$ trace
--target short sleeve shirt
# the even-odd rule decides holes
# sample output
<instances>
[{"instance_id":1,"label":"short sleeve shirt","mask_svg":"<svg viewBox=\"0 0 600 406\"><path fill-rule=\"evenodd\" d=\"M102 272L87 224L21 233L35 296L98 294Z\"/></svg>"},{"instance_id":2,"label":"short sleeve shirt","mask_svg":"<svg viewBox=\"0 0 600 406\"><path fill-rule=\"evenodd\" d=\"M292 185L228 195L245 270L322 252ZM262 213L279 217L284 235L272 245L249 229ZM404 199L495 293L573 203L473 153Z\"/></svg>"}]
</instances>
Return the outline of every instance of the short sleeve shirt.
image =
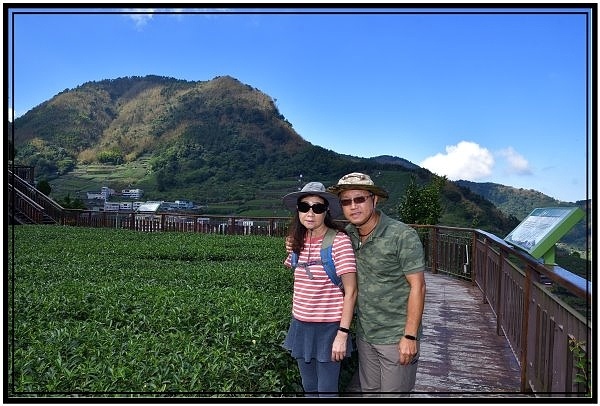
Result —
<instances>
[{"instance_id":1,"label":"short sleeve shirt","mask_svg":"<svg viewBox=\"0 0 600 406\"><path fill-rule=\"evenodd\" d=\"M364 243L360 243L358 231L354 225L350 224L346 228L351 238L356 255L358 291L357 304L357 336L373 344L396 344L404 334L407 311L407 304L410 288L405 276L412 273L423 272L425 268L423 247L417 233L413 228L378 211L380 215L379 223L371 235Z\"/></svg>"},{"instance_id":2,"label":"short sleeve shirt","mask_svg":"<svg viewBox=\"0 0 600 406\"><path fill-rule=\"evenodd\" d=\"M298 320L306 322L339 322L342 315L344 296L340 288L330 280L322 264L320 251L324 236L305 239L304 249L299 253L298 264L294 272L294 289L292 305L292 314ZM356 265L354 253L350 238L344 233L339 232L335 237L332 246L332 257L338 276L356 272ZM286 242L287 256L283 263L287 267L291 267L291 255L289 246Z\"/></svg>"}]
</instances>

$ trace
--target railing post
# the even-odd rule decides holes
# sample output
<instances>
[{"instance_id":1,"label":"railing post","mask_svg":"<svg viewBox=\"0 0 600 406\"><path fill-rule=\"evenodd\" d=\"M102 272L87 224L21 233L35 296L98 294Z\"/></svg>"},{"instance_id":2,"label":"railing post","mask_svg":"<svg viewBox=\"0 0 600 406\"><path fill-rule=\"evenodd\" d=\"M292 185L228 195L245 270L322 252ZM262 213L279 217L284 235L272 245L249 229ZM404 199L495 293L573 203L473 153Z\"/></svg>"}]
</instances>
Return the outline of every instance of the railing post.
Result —
<instances>
[{"instance_id":1,"label":"railing post","mask_svg":"<svg viewBox=\"0 0 600 406\"><path fill-rule=\"evenodd\" d=\"M527 374L528 370L527 366L528 350L528 337L529 315L531 300L531 288L533 281L532 275L533 269L527 264L525 272L524 302L521 338L521 352L520 356L521 372L521 386L520 391L524 393L527 389Z\"/></svg>"},{"instance_id":2,"label":"railing post","mask_svg":"<svg viewBox=\"0 0 600 406\"><path fill-rule=\"evenodd\" d=\"M230 228L227 234L231 234L232 235L236 234L236 218L234 217L230 217L230 224L231 222Z\"/></svg>"},{"instance_id":3,"label":"railing post","mask_svg":"<svg viewBox=\"0 0 600 406\"><path fill-rule=\"evenodd\" d=\"M500 250L499 262L498 267L499 265L497 280L497 290L496 313L496 331L497 335L501 335L502 311L502 307L501 303L503 295L502 294L503 265L504 263L505 253L504 248Z\"/></svg>"},{"instance_id":4,"label":"railing post","mask_svg":"<svg viewBox=\"0 0 600 406\"><path fill-rule=\"evenodd\" d=\"M473 285L476 285L476 275L478 263L476 252L477 253L476 245L477 243L477 234L474 229L471 234L472 235L471 240L471 280Z\"/></svg>"},{"instance_id":5,"label":"railing post","mask_svg":"<svg viewBox=\"0 0 600 406\"><path fill-rule=\"evenodd\" d=\"M488 268L489 260L488 262L489 250L490 250L487 237L484 237L483 242L485 247L485 251L483 269L483 273L481 283L482 283L483 297L483 303L488 303L487 296L487 284Z\"/></svg>"},{"instance_id":6,"label":"railing post","mask_svg":"<svg viewBox=\"0 0 600 406\"><path fill-rule=\"evenodd\" d=\"M437 274L437 263L438 261L437 256L438 258L437 241L438 237L437 236L438 232L438 228L436 227L432 227L431 230L432 230L431 234L431 271L433 274Z\"/></svg>"}]
</instances>

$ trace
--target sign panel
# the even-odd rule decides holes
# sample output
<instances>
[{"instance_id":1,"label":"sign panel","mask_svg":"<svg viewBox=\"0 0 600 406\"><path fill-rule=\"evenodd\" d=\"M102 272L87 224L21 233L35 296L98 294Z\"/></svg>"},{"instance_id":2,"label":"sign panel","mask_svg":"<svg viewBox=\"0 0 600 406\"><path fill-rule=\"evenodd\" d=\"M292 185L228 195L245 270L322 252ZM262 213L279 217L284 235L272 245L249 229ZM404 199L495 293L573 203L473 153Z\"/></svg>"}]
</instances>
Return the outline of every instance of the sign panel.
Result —
<instances>
[{"instance_id":1,"label":"sign panel","mask_svg":"<svg viewBox=\"0 0 600 406\"><path fill-rule=\"evenodd\" d=\"M512 231L504 238L506 242L526 251L532 256L537 259L544 257L546 263L550 260L553 264L554 258L554 248L556 243L578 222L584 217L584 211L577 207L548 207L546 208L536 208Z\"/></svg>"}]
</instances>

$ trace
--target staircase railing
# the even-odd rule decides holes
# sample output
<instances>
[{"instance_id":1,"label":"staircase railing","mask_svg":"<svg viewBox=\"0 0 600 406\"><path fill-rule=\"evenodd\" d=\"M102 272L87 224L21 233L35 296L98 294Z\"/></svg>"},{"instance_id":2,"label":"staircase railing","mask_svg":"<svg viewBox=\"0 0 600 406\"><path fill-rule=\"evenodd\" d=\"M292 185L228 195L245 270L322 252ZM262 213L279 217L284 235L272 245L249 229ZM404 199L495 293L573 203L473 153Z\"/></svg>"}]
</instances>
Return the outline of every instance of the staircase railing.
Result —
<instances>
[{"instance_id":1,"label":"staircase railing","mask_svg":"<svg viewBox=\"0 0 600 406\"><path fill-rule=\"evenodd\" d=\"M39 224L43 222L44 213L45 211L43 207L34 201L18 189L14 189L13 185L9 183L8 187L9 189L9 211L14 217L16 221L25 222L29 224Z\"/></svg>"},{"instance_id":2,"label":"staircase railing","mask_svg":"<svg viewBox=\"0 0 600 406\"><path fill-rule=\"evenodd\" d=\"M28 210L40 209L40 213L33 218L39 219L39 223L45 220L56 223L60 223L64 209L56 202L41 192L31 184L9 169L8 174L9 191L10 195L9 197L10 201L18 195L12 195L12 190L19 191L19 196L28 198L28 201L35 202L37 205L31 205ZM21 201L20 204L25 204L25 201Z\"/></svg>"}]
</instances>

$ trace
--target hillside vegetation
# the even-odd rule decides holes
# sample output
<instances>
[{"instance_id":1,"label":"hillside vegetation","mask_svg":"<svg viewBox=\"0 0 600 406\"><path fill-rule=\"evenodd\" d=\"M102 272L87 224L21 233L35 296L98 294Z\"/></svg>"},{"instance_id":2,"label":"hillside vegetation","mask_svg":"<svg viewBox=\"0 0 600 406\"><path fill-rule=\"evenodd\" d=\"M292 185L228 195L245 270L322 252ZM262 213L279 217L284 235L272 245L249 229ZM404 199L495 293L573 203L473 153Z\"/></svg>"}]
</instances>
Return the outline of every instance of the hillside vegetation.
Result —
<instances>
[{"instance_id":1,"label":"hillside vegetation","mask_svg":"<svg viewBox=\"0 0 600 406\"><path fill-rule=\"evenodd\" d=\"M85 191L97 191L104 185L118 191L125 188L142 188L147 200L166 200L187 199L204 206L206 214L231 214L253 216L288 216L281 203L281 197L310 181L319 181L328 186L336 183L343 174L356 171L365 172L390 192L390 198L380 207L389 214L398 218L398 205L412 175L419 184L429 183L432 176L430 172L401 158L387 156L366 158L343 155L310 143L303 139L277 108L276 100L260 91L229 76L217 77L208 81L188 81L158 76L117 78L85 83L74 89L66 89L14 121L15 163L34 166L37 180L49 180L53 199L85 196ZM442 194L443 213L439 223L450 226L476 227L503 237L520 222L514 214L501 211L488 199L454 182L447 182Z\"/></svg>"}]
</instances>

